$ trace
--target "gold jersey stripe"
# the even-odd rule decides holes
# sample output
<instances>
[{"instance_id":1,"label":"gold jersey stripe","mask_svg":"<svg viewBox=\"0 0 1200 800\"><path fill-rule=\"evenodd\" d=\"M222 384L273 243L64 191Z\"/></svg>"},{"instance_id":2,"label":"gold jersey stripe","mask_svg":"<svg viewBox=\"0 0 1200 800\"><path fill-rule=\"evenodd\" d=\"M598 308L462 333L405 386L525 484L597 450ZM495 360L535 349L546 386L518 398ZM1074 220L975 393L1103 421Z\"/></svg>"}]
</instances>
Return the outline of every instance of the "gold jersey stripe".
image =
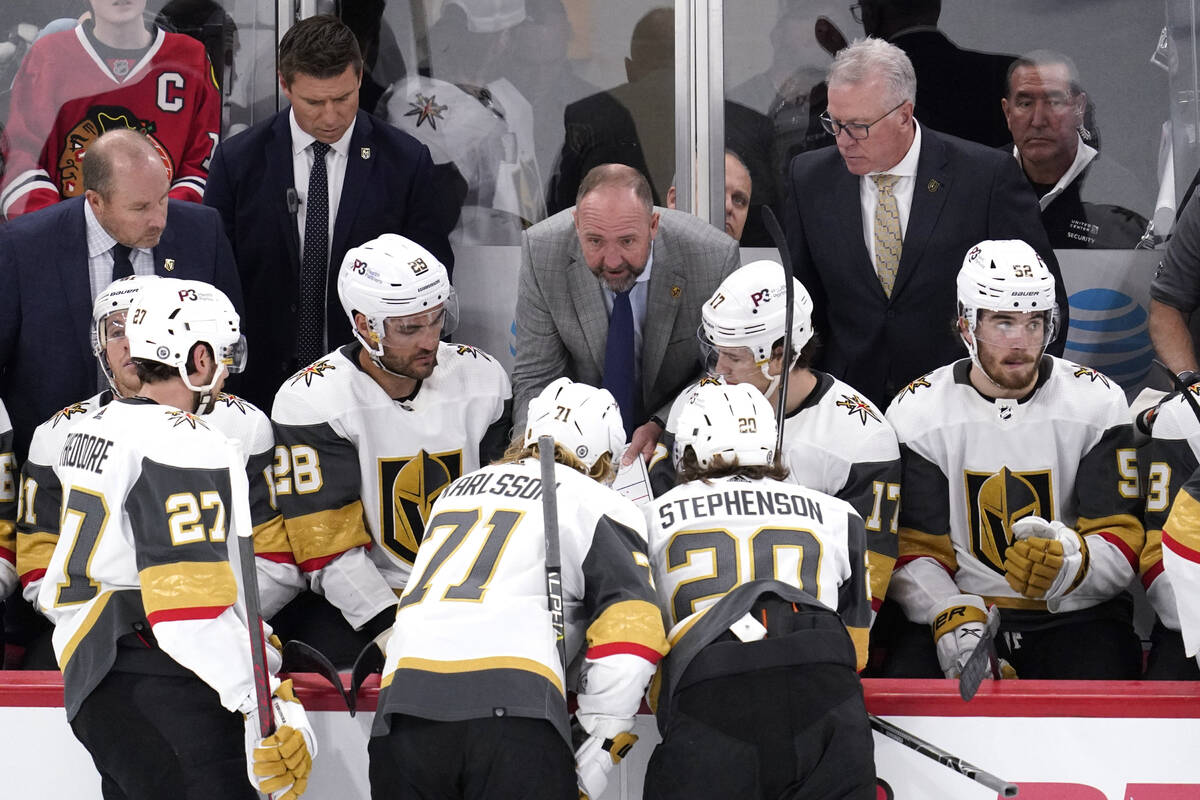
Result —
<instances>
[{"instance_id":1,"label":"gold jersey stripe","mask_svg":"<svg viewBox=\"0 0 1200 800\"><path fill-rule=\"evenodd\" d=\"M15 553L16 545L15 523L10 520L6 520L0 519L0 549L6 549Z\"/></svg>"},{"instance_id":2,"label":"gold jersey stripe","mask_svg":"<svg viewBox=\"0 0 1200 800\"><path fill-rule=\"evenodd\" d=\"M860 672L866 667L868 659L869 636L869 628L863 627L848 626L847 629L854 646L856 657L856 669Z\"/></svg>"},{"instance_id":3,"label":"gold jersey stripe","mask_svg":"<svg viewBox=\"0 0 1200 800\"><path fill-rule=\"evenodd\" d=\"M96 597L75 632L65 646L60 657L59 663L60 669L64 670L79 645L90 631L106 607L113 594L112 590L103 592Z\"/></svg>"},{"instance_id":4,"label":"gold jersey stripe","mask_svg":"<svg viewBox=\"0 0 1200 800\"><path fill-rule=\"evenodd\" d=\"M898 557L902 558L908 556L930 556L936 559L953 573L958 570L956 555L949 535L935 535L924 533L915 529L903 527L899 531Z\"/></svg>"},{"instance_id":5,"label":"gold jersey stripe","mask_svg":"<svg viewBox=\"0 0 1200 800\"><path fill-rule=\"evenodd\" d=\"M983 596L986 604L991 605L996 605L1001 608L1034 610L1047 611L1046 601L1022 597L994 596Z\"/></svg>"},{"instance_id":6,"label":"gold jersey stripe","mask_svg":"<svg viewBox=\"0 0 1200 800\"><path fill-rule=\"evenodd\" d=\"M587 641L589 648L615 643L635 643L665 655L669 649L663 628L661 613L655 605L643 600L627 600L611 604L587 629Z\"/></svg>"},{"instance_id":7,"label":"gold jersey stripe","mask_svg":"<svg viewBox=\"0 0 1200 800\"><path fill-rule=\"evenodd\" d=\"M1193 550L1200 550L1200 502L1188 492L1180 490L1177 494L1173 504L1167 521L1164 525L1167 535L1177 542Z\"/></svg>"},{"instance_id":8,"label":"gold jersey stripe","mask_svg":"<svg viewBox=\"0 0 1200 800\"><path fill-rule=\"evenodd\" d=\"M281 515L276 514L269 520L253 527L253 538L254 550L256 554L269 553L291 553L291 546L283 519Z\"/></svg>"},{"instance_id":9,"label":"gold jersey stripe","mask_svg":"<svg viewBox=\"0 0 1200 800\"><path fill-rule=\"evenodd\" d=\"M17 553L18 567L21 573L26 573L32 570L48 568L52 556L56 545L59 539L58 535L40 531L35 533L17 535Z\"/></svg>"},{"instance_id":10,"label":"gold jersey stripe","mask_svg":"<svg viewBox=\"0 0 1200 800\"><path fill-rule=\"evenodd\" d=\"M355 547L368 545L371 540L363 522L363 508L361 500L357 500L339 509L319 511L285 520L285 524L293 547L296 563L302 564L311 560L332 557Z\"/></svg>"},{"instance_id":11,"label":"gold jersey stripe","mask_svg":"<svg viewBox=\"0 0 1200 800\"><path fill-rule=\"evenodd\" d=\"M670 631L669 643L672 647L677 644L680 640L705 614L712 606L710 605L695 613L682 625L678 625Z\"/></svg>"},{"instance_id":12,"label":"gold jersey stripe","mask_svg":"<svg viewBox=\"0 0 1200 800\"><path fill-rule=\"evenodd\" d=\"M386 675L381 682L381 689L390 685L395 672L404 669L408 669L441 674L459 674L504 669L514 669L534 673L550 681L561 694L563 690L561 680L555 672L547 666L535 660L517 657L503 656L450 661L411 657L400 658L395 666L394 670Z\"/></svg>"},{"instance_id":13,"label":"gold jersey stripe","mask_svg":"<svg viewBox=\"0 0 1200 800\"><path fill-rule=\"evenodd\" d=\"M148 617L167 611L189 608L231 606L237 601L237 584L229 562L180 562L147 567L139 572L144 610Z\"/></svg>"},{"instance_id":14,"label":"gold jersey stripe","mask_svg":"<svg viewBox=\"0 0 1200 800\"><path fill-rule=\"evenodd\" d=\"M886 592L896 560L892 557L872 551L867 551L867 558L871 598L881 600L886 596Z\"/></svg>"},{"instance_id":15,"label":"gold jersey stripe","mask_svg":"<svg viewBox=\"0 0 1200 800\"><path fill-rule=\"evenodd\" d=\"M1143 575L1162 561L1162 531L1158 529L1148 529L1146 533L1145 545L1141 553L1139 567L1139 575Z\"/></svg>"},{"instance_id":16,"label":"gold jersey stripe","mask_svg":"<svg viewBox=\"0 0 1200 800\"><path fill-rule=\"evenodd\" d=\"M1135 516L1128 514L1118 514L1095 518L1080 517L1077 521L1077 529L1081 536L1104 532L1109 532L1118 538L1128 546L1134 555L1135 563L1145 544L1145 532L1141 521Z\"/></svg>"}]
</instances>

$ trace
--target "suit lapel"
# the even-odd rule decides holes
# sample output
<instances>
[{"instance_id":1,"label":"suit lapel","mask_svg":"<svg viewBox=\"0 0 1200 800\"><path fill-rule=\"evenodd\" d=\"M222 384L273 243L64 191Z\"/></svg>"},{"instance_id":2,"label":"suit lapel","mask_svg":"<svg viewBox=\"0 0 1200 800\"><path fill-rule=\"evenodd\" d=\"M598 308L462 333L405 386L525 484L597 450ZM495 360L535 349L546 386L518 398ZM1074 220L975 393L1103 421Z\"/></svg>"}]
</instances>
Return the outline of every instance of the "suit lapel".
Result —
<instances>
[{"instance_id":1,"label":"suit lapel","mask_svg":"<svg viewBox=\"0 0 1200 800\"><path fill-rule=\"evenodd\" d=\"M836 216L840 230L841 241L847 244L849 251L844 263L849 265L849 269L860 273L858 279L873 287L872 291L877 291L881 299L885 299L882 287L879 283L874 264L864 241L862 207L860 188L860 177L849 172L839 163L832 186L834 208L847 210Z\"/></svg>"},{"instance_id":2,"label":"suit lapel","mask_svg":"<svg viewBox=\"0 0 1200 800\"><path fill-rule=\"evenodd\" d=\"M908 223L903 242L901 258L893 291L893 297L900 291L915 271L938 220L951 186L952 177L947 169L945 149L941 140L927 128L922 128L922 142Z\"/></svg>"},{"instance_id":3,"label":"suit lapel","mask_svg":"<svg viewBox=\"0 0 1200 800\"><path fill-rule=\"evenodd\" d=\"M288 209L288 189L295 189L290 124L290 111L286 110L277 114L272 125L273 140L265 149L266 168L265 179L267 201L272 210L271 216L279 221L280 229L285 232L284 238L290 261L297 269L300 262L298 225L296 214Z\"/></svg>"},{"instance_id":4,"label":"suit lapel","mask_svg":"<svg viewBox=\"0 0 1200 800\"><path fill-rule=\"evenodd\" d=\"M365 187L370 185L369 175L375 162L370 144L373 125L368 114L361 111L357 114L348 154L348 159L333 232L333 239L331 243L331 253L342 253L352 245L348 241L352 223L356 218ZM336 270L340 265L330 265ZM356 241L353 245L362 244Z\"/></svg>"},{"instance_id":5,"label":"suit lapel","mask_svg":"<svg viewBox=\"0 0 1200 800\"><path fill-rule=\"evenodd\" d=\"M58 236L58 256L56 260L64 289L68 316L71 320L76 342L81 346L85 363L91 363L94 357L91 350L89 327L92 315L92 303L86 225L83 204L87 201L82 196L76 200L68 200L61 204L64 211L62 219L64 229Z\"/></svg>"},{"instance_id":6,"label":"suit lapel","mask_svg":"<svg viewBox=\"0 0 1200 800\"><path fill-rule=\"evenodd\" d=\"M572 243L567 266L567 288L585 340L596 366L597 373L602 374L603 370L608 327L608 313L599 282L586 266L573 227L570 231Z\"/></svg>"},{"instance_id":7,"label":"suit lapel","mask_svg":"<svg viewBox=\"0 0 1200 800\"><path fill-rule=\"evenodd\" d=\"M655 245L654 261L648 287L645 319L642 326L642 363L641 376L642 396L645 401L650 388L655 386L674 327L680 304L678 298L682 296L687 282L686 273L678 258L674 256L664 240L665 236L660 223L660 233Z\"/></svg>"}]
</instances>

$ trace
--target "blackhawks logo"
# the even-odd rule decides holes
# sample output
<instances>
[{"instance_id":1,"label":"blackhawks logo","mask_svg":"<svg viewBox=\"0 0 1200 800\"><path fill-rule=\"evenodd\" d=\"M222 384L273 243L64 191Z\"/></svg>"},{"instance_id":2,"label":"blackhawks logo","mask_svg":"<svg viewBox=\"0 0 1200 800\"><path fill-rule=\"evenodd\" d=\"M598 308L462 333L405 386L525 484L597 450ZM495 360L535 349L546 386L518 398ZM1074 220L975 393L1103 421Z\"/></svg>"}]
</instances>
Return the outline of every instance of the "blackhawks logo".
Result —
<instances>
[{"instance_id":1,"label":"blackhawks logo","mask_svg":"<svg viewBox=\"0 0 1200 800\"><path fill-rule=\"evenodd\" d=\"M174 179L175 166L172 157L155 135L157 125L151 120L141 119L128 108L122 106L100 105L90 107L83 118L76 123L59 144L58 169L59 192L64 198L82 195L82 162L90 145L103 133L116 129L128 129L137 131L145 135L154 146L167 171L169 181Z\"/></svg>"},{"instance_id":2,"label":"blackhawks logo","mask_svg":"<svg viewBox=\"0 0 1200 800\"><path fill-rule=\"evenodd\" d=\"M388 550L407 563L413 563L433 503L445 488L462 474L462 450L457 450L432 454L422 450L414 456L401 458L381 458L378 463L380 493L381 541Z\"/></svg>"}]
</instances>

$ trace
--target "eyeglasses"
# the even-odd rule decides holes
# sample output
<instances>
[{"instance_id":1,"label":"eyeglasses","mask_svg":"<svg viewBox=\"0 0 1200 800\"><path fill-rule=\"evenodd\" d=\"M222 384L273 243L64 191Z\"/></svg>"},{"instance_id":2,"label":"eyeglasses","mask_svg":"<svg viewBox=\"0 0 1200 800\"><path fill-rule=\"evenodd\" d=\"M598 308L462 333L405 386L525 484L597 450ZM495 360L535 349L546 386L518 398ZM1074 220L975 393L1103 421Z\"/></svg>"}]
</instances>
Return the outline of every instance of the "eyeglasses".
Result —
<instances>
[{"instance_id":1,"label":"eyeglasses","mask_svg":"<svg viewBox=\"0 0 1200 800\"><path fill-rule=\"evenodd\" d=\"M901 107L908 101L904 100L874 120L868 123L844 123L831 118L826 110L819 117L823 129L835 138L844 130L853 140L863 140L868 138L870 128Z\"/></svg>"}]
</instances>

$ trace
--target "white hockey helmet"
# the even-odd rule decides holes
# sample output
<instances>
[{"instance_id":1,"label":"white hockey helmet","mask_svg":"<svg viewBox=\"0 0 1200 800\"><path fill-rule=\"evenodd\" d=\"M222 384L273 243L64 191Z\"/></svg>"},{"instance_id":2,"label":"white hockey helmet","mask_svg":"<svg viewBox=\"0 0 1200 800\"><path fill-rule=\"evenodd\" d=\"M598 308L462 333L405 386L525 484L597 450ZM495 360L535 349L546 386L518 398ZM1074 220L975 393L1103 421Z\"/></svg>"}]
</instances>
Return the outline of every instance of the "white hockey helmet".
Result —
<instances>
[{"instance_id":1,"label":"white hockey helmet","mask_svg":"<svg viewBox=\"0 0 1200 800\"><path fill-rule=\"evenodd\" d=\"M681 463L687 448L692 449L700 466L707 469L717 455L729 466L736 459L739 466L766 466L774 461L777 428L773 409L762 393L750 385L706 383L699 386L679 415L675 437L673 458L677 469Z\"/></svg>"},{"instance_id":2,"label":"white hockey helmet","mask_svg":"<svg viewBox=\"0 0 1200 800\"><path fill-rule=\"evenodd\" d=\"M620 410L610 391L561 377L549 384L540 394L529 401L526 427L523 443L525 447L535 443L541 435L551 435L559 445L572 452L590 470L605 452L611 453L614 462L620 459L624 452L626 439Z\"/></svg>"},{"instance_id":3,"label":"white hockey helmet","mask_svg":"<svg viewBox=\"0 0 1200 800\"><path fill-rule=\"evenodd\" d=\"M128 309L126 327L131 357L165 364L176 368L190 390L204 394L210 393L217 384L222 371L241 372L246 361L246 341L241 333L239 315L226 295L211 285L202 281L161 278L144 285ZM212 350L219 369L215 370L210 382L202 386L193 386L187 372L188 357L196 343L206 343Z\"/></svg>"},{"instance_id":4,"label":"white hockey helmet","mask_svg":"<svg viewBox=\"0 0 1200 800\"><path fill-rule=\"evenodd\" d=\"M985 240L972 247L966 255L957 277L957 295L961 317L965 319L972 337L963 337L973 360L978 360L973 339L981 310L1017 312L1046 312L1043 347L1054 338L1059 313L1056 303L1054 277L1038 253L1023 240Z\"/></svg>"},{"instance_id":5,"label":"white hockey helmet","mask_svg":"<svg viewBox=\"0 0 1200 800\"><path fill-rule=\"evenodd\" d=\"M760 260L745 265L731 273L701 308L702 323L698 333L707 370L713 373L719 353L717 348L747 347L766 378L773 345L784 336L786 321L786 272L779 263L769 260ZM792 350L798 353L813 336L812 320L813 302L807 290L797 279L791 278L794 289L792 335Z\"/></svg>"},{"instance_id":6,"label":"white hockey helmet","mask_svg":"<svg viewBox=\"0 0 1200 800\"><path fill-rule=\"evenodd\" d=\"M158 275L132 275L114 281L102 290L96 298L93 305L90 336L93 353L114 392L118 392L113 373L106 356L105 350L109 337L108 317L114 313L127 311L144 286L150 282L160 280Z\"/></svg>"},{"instance_id":7,"label":"white hockey helmet","mask_svg":"<svg viewBox=\"0 0 1200 800\"><path fill-rule=\"evenodd\" d=\"M355 336L377 363L382 358L387 319L423 314L443 306L442 335L448 335L456 328L458 319L457 299L445 266L422 246L400 235L387 233L349 250L343 259L338 276L338 294ZM371 334L368 340L363 338L354 323L355 312L365 315Z\"/></svg>"}]
</instances>

